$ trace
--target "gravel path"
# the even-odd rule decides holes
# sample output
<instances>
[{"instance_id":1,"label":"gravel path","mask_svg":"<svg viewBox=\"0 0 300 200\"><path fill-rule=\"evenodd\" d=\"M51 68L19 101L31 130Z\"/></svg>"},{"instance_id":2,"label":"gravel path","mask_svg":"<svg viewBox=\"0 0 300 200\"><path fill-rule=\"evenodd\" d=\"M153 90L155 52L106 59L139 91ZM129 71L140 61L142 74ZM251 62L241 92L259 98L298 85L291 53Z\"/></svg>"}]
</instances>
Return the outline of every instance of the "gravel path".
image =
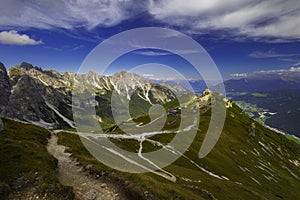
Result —
<instances>
[{"instance_id":1,"label":"gravel path","mask_svg":"<svg viewBox=\"0 0 300 200\"><path fill-rule=\"evenodd\" d=\"M76 199L81 200L119 200L120 198L115 188L88 175L88 173L83 170L82 166L78 165L76 161L72 160L70 156L72 154L64 152L66 147L57 144L58 138L56 134L52 134L52 135L47 146L48 152L54 156L58 161L59 181L64 185L68 186L72 186L75 194Z\"/></svg>"}]
</instances>

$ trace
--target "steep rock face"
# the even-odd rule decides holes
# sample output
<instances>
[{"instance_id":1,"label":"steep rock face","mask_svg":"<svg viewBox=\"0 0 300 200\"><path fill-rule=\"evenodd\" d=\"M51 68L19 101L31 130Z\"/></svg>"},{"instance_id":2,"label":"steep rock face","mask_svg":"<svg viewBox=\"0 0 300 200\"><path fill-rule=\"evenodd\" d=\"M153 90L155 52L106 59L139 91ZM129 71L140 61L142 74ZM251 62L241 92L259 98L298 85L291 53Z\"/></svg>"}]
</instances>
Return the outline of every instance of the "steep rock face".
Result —
<instances>
[{"instance_id":1,"label":"steep rock face","mask_svg":"<svg viewBox=\"0 0 300 200\"><path fill-rule=\"evenodd\" d=\"M71 102L70 97L60 93L60 92L50 87L45 86L40 82L34 79L27 75L23 75L18 79L16 83L13 87L11 95L10 95L8 104L5 110L5 116L12 118L16 118L20 120L30 122L44 126L48 128L59 127L69 125L66 121L67 116L71 117L71 107L67 105ZM64 115L60 116L60 112L64 112ZM64 116L65 118L61 117Z\"/></svg>"},{"instance_id":2,"label":"steep rock face","mask_svg":"<svg viewBox=\"0 0 300 200\"><path fill-rule=\"evenodd\" d=\"M23 120L27 118L30 120L38 120L38 118L37 114L41 115L42 113L39 112L38 106L43 103L43 99L38 88L38 87L37 83L28 76L23 76L17 81L16 85L14 85L11 96L10 95L9 102L7 108L5 112L5 115L12 118L17 118Z\"/></svg>"},{"instance_id":3,"label":"steep rock face","mask_svg":"<svg viewBox=\"0 0 300 200\"><path fill-rule=\"evenodd\" d=\"M12 87L9 97L3 111L3 115L7 117L29 122L38 125L48 128L75 127L72 121L71 97L69 89L65 89L68 83L63 82L62 77L58 76L60 73L55 74L50 71L44 71L37 67L33 67L31 64L25 63L20 64L22 65L11 68L8 73Z\"/></svg>"},{"instance_id":4,"label":"steep rock face","mask_svg":"<svg viewBox=\"0 0 300 200\"><path fill-rule=\"evenodd\" d=\"M9 77L8 77L6 69L2 63L0 63L0 96L0 115L1 115L8 103L8 101L10 94L11 87Z\"/></svg>"}]
</instances>

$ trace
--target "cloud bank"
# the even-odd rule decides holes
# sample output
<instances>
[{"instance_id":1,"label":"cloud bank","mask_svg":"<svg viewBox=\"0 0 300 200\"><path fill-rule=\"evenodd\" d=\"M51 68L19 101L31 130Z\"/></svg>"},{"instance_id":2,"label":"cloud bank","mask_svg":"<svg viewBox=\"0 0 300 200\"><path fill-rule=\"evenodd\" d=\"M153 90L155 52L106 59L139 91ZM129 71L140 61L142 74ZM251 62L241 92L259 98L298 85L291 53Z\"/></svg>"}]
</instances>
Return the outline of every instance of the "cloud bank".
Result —
<instances>
[{"instance_id":1,"label":"cloud bank","mask_svg":"<svg viewBox=\"0 0 300 200\"><path fill-rule=\"evenodd\" d=\"M41 41L37 41L29 37L28 35L24 34L20 34L16 31L14 30L10 30L12 31L4 31L0 32L0 42L1 44L16 45L36 45L44 43L40 40Z\"/></svg>"},{"instance_id":2,"label":"cloud bank","mask_svg":"<svg viewBox=\"0 0 300 200\"><path fill-rule=\"evenodd\" d=\"M151 0L150 3L149 12L156 18L166 23L178 26L183 26L189 28L189 30L195 33L201 33L210 30L224 30L230 33L231 37L238 36L244 36L256 38L263 37L272 37L286 39L295 39L300 40L300 5L298 0L268 0L264 1L258 0L246 0L242 1L238 0L209 0L211 1L187 0L183 1L179 0L169 0L159 1Z\"/></svg>"},{"instance_id":3,"label":"cloud bank","mask_svg":"<svg viewBox=\"0 0 300 200\"><path fill-rule=\"evenodd\" d=\"M178 27L179 29L192 34L204 34L214 30L226 37L238 40L242 38L251 38L257 40L264 38L264 41L273 42L284 42L300 40L300 5L298 0L223 0L143 0L139 1L129 0L58 0L54 1L46 0L38 3L34 0L21 1L19 0L2 0L0 10L0 27L9 28L17 27L30 28L51 29L55 28L74 29L79 27L88 29L92 29L99 26L106 27L110 27L119 24L125 20L133 18L141 14L146 13L150 14L154 20L164 24L168 27Z\"/></svg>"},{"instance_id":4,"label":"cloud bank","mask_svg":"<svg viewBox=\"0 0 300 200\"><path fill-rule=\"evenodd\" d=\"M290 73L299 73L300 71L300 67L291 67L288 69L283 69L269 70L265 70L254 72L254 74L275 74Z\"/></svg>"},{"instance_id":5,"label":"cloud bank","mask_svg":"<svg viewBox=\"0 0 300 200\"><path fill-rule=\"evenodd\" d=\"M143 11L142 7L146 8L143 1L139 2L131 0L92 0L88 1L84 0L57 0L53 1L49 0L40 1L30 0L2 0L0 10L0 27L22 27L46 29L60 28L71 29L79 27L83 27L89 29L91 29L97 26L102 26L107 27L115 25L127 19L132 17L138 13Z\"/></svg>"}]
</instances>

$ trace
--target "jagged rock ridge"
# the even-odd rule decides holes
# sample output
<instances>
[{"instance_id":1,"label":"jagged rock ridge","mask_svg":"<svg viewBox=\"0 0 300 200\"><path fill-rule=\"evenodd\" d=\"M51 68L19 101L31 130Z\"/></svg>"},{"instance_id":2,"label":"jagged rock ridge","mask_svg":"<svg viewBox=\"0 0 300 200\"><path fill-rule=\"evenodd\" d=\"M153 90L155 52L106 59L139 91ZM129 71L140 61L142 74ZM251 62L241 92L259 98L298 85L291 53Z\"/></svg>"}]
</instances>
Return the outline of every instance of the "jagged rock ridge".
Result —
<instances>
[{"instance_id":1,"label":"jagged rock ridge","mask_svg":"<svg viewBox=\"0 0 300 200\"><path fill-rule=\"evenodd\" d=\"M109 113L105 116L111 114L107 111L110 106L109 99L113 91L127 100L141 101L143 105L149 105L157 103L166 103L175 99L176 95L180 95L188 91L180 87L154 84L149 82L139 75L123 71L112 76L102 76L93 72L85 74L77 74L70 72L61 73L51 69L47 69L43 70L28 63L23 62L19 65L9 69L8 74L3 64L0 64L0 90L2 94L0 98L0 112L2 116L16 119L28 122L48 128L52 128L75 127L72 117L72 89L79 89L92 91L98 109L98 113Z\"/></svg>"}]
</instances>

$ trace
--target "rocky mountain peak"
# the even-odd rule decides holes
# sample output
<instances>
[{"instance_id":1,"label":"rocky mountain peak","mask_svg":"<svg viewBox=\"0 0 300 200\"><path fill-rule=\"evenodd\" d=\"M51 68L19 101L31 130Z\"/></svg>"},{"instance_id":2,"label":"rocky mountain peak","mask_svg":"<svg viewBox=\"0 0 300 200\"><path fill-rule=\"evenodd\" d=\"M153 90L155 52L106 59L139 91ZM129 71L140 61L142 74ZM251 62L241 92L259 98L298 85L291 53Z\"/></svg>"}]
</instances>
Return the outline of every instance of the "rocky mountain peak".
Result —
<instances>
[{"instance_id":1,"label":"rocky mountain peak","mask_svg":"<svg viewBox=\"0 0 300 200\"><path fill-rule=\"evenodd\" d=\"M29 70L33 68L34 68L32 64L26 62L22 62L20 65L20 67L25 68L23 69Z\"/></svg>"},{"instance_id":2,"label":"rocky mountain peak","mask_svg":"<svg viewBox=\"0 0 300 200\"><path fill-rule=\"evenodd\" d=\"M120 74L123 76L127 73L126 70L121 70Z\"/></svg>"},{"instance_id":3,"label":"rocky mountain peak","mask_svg":"<svg viewBox=\"0 0 300 200\"><path fill-rule=\"evenodd\" d=\"M18 80L21 77L26 75L40 82L44 85L46 86L50 86L54 88L65 88L69 89L66 91L71 91L71 86L74 80L74 77L66 76L63 74L51 69L46 69L44 70L38 67L34 67L31 64L23 62L21 65L17 66L14 67L9 69L9 75L12 80L15 84Z\"/></svg>"},{"instance_id":4,"label":"rocky mountain peak","mask_svg":"<svg viewBox=\"0 0 300 200\"><path fill-rule=\"evenodd\" d=\"M6 69L3 63L0 62L0 73L5 72L6 72Z\"/></svg>"},{"instance_id":5,"label":"rocky mountain peak","mask_svg":"<svg viewBox=\"0 0 300 200\"><path fill-rule=\"evenodd\" d=\"M118 72L114 74L113 73L113 77L115 77L119 78L125 76L126 76L127 73L126 70L121 70L121 72ZM129 72L128 74L130 74Z\"/></svg>"}]
</instances>

